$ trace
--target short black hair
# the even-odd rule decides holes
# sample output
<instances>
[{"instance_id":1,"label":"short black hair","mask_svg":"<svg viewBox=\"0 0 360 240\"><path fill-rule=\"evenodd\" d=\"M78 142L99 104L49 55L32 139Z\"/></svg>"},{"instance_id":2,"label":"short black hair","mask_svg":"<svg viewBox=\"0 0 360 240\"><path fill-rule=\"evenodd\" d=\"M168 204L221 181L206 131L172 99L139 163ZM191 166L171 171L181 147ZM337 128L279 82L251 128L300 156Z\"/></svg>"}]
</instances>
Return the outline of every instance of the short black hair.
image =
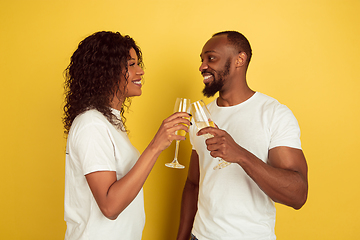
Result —
<instances>
[{"instance_id":1,"label":"short black hair","mask_svg":"<svg viewBox=\"0 0 360 240\"><path fill-rule=\"evenodd\" d=\"M252 56L252 50L249 42L247 38L242 34L236 31L224 31L216 33L211 37L219 36L220 35L227 35L227 39L229 43L229 44L233 45L238 52L245 52L248 58L247 60L247 64L248 66Z\"/></svg>"}]
</instances>

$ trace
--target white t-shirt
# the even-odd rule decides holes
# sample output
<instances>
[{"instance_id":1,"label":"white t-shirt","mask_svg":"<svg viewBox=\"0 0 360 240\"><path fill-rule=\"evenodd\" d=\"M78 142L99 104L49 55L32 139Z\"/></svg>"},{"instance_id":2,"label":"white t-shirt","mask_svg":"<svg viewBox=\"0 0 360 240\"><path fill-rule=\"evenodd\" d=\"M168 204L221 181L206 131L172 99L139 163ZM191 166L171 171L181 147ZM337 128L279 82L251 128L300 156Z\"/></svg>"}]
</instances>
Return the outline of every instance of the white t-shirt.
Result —
<instances>
[{"instance_id":1,"label":"white t-shirt","mask_svg":"<svg viewBox=\"0 0 360 240\"><path fill-rule=\"evenodd\" d=\"M196 214L192 232L200 240L256 240L271 240L276 239L274 231L276 210L273 202L257 185L238 164L232 164L220 170L212 170L218 164L218 160L211 157L206 147L204 137L195 135L198 130L194 123L190 131L190 140L199 157L200 176L199 187L198 210ZM250 99L238 105L227 107L220 107L216 105L216 100L210 103L208 107L214 121L220 129L227 131L239 145L252 153L263 161L267 162L269 149L279 146L286 146L301 149L300 131L297 121L292 113L285 105L281 105L277 100L257 92Z\"/></svg>"},{"instance_id":2,"label":"white t-shirt","mask_svg":"<svg viewBox=\"0 0 360 240\"><path fill-rule=\"evenodd\" d=\"M140 155L138 151L130 142L128 138L127 133L117 129L97 110L88 110L75 118L70 129L67 141L66 157L65 180L65 212L64 217L67 224L67 228L65 236L65 240L94 240L137 239L141 239L145 221L143 193L142 188L137 196L117 218L116 220L110 220L103 215L96 202L86 180L85 175L97 171L116 171L117 179L119 179L126 175L136 162ZM120 117L120 112L113 109L113 113Z\"/></svg>"}]
</instances>

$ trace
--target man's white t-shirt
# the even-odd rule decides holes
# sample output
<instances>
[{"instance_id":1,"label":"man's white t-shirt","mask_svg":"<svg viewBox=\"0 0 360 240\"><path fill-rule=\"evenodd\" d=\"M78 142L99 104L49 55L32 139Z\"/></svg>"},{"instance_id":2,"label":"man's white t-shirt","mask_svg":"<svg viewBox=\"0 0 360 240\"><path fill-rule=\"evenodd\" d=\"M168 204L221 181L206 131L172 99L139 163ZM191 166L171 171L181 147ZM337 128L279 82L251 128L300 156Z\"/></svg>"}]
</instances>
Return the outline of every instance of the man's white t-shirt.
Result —
<instances>
[{"instance_id":1,"label":"man's white t-shirt","mask_svg":"<svg viewBox=\"0 0 360 240\"><path fill-rule=\"evenodd\" d=\"M206 147L204 137L196 135L197 129L194 123L190 130L190 140L199 157L200 178L199 185L198 210L195 217L192 233L200 240L256 240L271 240L276 239L274 231L276 210L273 202L257 185L238 164L232 164L220 170L212 170L220 161L211 157ZM275 147L284 146L301 149L300 130L297 121L292 113L286 106L281 104L276 100L263 94L256 92L250 99L238 105L227 107L218 107L215 100L208 105L212 118L219 128L228 132L237 143L263 161L267 162L269 150Z\"/></svg>"},{"instance_id":2,"label":"man's white t-shirt","mask_svg":"<svg viewBox=\"0 0 360 240\"><path fill-rule=\"evenodd\" d=\"M90 240L141 239L145 221L143 190L140 191L137 196L117 218L116 220L110 220L103 215L96 202L86 180L85 175L97 171L116 171L117 179L120 179L126 175L134 165L138 159L140 155L138 151L130 142L126 133L116 128L97 110L88 110L75 118L70 129L67 141L66 156L65 179L65 212L64 217L67 224L67 228L65 236L65 240ZM120 112L113 108L112 112L120 118Z\"/></svg>"}]
</instances>

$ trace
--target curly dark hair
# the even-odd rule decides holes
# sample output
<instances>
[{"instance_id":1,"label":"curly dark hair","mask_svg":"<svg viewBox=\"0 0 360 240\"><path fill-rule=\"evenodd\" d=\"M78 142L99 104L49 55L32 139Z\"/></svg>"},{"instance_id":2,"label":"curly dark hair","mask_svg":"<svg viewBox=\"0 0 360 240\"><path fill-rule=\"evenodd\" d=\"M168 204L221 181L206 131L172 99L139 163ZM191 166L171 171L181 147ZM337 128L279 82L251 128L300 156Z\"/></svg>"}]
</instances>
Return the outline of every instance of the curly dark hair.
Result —
<instances>
[{"instance_id":1,"label":"curly dark hair","mask_svg":"<svg viewBox=\"0 0 360 240\"><path fill-rule=\"evenodd\" d=\"M124 116L125 108L128 109L131 103L131 99L125 97L121 107L121 119L119 119L111 112L110 103L114 96L124 96L127 83L128 75L127 61L131 58L129 51L133 48L137 54L138 60L138 64L143 68L142 52L133 39L129 35L123 36L118 32L103 31L92 34L79 43L77 50L73 53L70 63L65 71L65 100L63 121L65 130L65 134L68 134L72 123L76 116L90 109L95 109L102 113L112 124L123 131L128 131L125 125L126 119ZM121 84L121 79L125 80L125 84Z\"/></svg>"}]
</instances>

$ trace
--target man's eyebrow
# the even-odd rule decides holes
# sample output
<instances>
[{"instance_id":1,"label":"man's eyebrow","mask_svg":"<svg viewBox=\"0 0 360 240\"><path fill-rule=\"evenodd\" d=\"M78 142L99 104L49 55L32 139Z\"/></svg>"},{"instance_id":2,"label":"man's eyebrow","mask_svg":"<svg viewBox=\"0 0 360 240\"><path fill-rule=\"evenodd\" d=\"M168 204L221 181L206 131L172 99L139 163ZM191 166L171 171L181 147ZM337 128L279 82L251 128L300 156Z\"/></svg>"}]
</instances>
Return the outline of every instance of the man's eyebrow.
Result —
<instances>
[{"instance_id":1,"label":"man's eyebrow","mask_svg":"<svg viewBox=\"0 0 360 240\"><path fill-rule=\"evenodd\" d=\"M210 51L206 51L205 54L208 53L210 53L215 52L213 53L217 52L213 50L208 50Z\"/></svg>"},{"instance_id":2,"label":"man's eyebrow","mask_svg":"<svg viewBox=\"0 0 360 240\"><path fill-rule=\"evenodd\" d=\"M204 52L204 54L212 53L216 53L217 52L213 50L209 50L209 51ZM202 53L201 52L200 57L202 57Z\"/></svg>"}]
</instances>

